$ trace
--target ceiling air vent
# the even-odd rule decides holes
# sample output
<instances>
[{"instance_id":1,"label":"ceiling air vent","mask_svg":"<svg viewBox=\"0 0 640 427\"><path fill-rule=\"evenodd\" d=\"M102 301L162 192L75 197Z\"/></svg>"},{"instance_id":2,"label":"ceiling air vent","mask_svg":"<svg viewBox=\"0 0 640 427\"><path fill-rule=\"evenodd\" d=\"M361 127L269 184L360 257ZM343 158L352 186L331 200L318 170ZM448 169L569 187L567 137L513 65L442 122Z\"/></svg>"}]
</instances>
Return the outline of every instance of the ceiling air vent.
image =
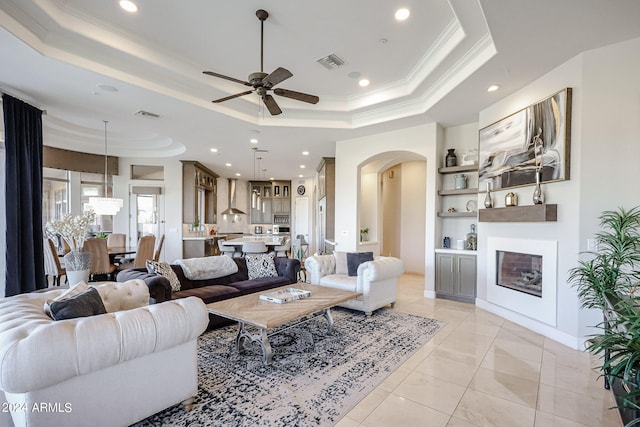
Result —
<instances>
[{"instance_id":1,"label":"ceiling air vent","mask_svg":"<svg viewBox=\"0 0 640 427\"><path fill-rule=\"evenodd\" d=\"M341 58L335 54L331 54L323 58L317 60L317 62L324 66L326 68L330 70L336 69L344 65L345 61Z\"/></svg>"},{"instance_id":2,"label":"ceiling air vent","mask_svg":"<svg viewBox=\"0 0 640 427\"><path fill-rule=\"evenodd\" d=\"M160 117L158 114L153 113L142 110L138 111L139 112L134 113L134 115L143 117L156 119Z\"/></svg>"}]
</instances>

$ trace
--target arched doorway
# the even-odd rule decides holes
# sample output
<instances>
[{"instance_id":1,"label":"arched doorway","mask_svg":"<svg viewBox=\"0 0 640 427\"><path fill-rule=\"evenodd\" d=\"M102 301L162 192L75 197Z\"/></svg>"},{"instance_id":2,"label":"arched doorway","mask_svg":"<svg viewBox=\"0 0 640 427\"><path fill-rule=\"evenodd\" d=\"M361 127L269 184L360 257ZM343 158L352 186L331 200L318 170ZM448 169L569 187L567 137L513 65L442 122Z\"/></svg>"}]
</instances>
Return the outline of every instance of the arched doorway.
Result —
<instances>
[{"instance_id":1,"label":"arched doorway","mask_svg":"<svg viewBox=\"0 0 640 427\"><path fill-rule=\"evenodd\" d=\"M361 232L367 230L367 237L359 242L359 250L369 251L386 256L394 256L404 260L406 272L425 274L425 256L426 174L426 158L415 153L402 151L381 153L364 161L359 168L358 199L358 227Z\"/></svg>"}]
</instances>

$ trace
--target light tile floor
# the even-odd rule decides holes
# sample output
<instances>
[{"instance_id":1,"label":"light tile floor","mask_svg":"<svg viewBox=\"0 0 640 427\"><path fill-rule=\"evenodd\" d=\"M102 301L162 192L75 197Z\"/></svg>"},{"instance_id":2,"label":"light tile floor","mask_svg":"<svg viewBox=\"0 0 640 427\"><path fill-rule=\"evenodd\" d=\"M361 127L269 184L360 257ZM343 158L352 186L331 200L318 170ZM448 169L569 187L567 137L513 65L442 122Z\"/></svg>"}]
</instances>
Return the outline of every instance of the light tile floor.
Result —
<instances>
[{"instance_id":1,"label":"light tile floor","mask_svg":"<svg viewBox=\"0 0 640 427\"><path fill-rule=\"evenodd\" d=\"M364 399L338 423L337 427L417 426L452 427L567 427L588 426L597 427L622 426L617 410L611 409L614 405L612 393L603 388L603 381L593 369L590 353L576 351L472 305L423 297L424 277L415 275L403 275L399 282L399 294L395 309L399 311L442 320L448 324Z\"/></svg>"}]
</instances>

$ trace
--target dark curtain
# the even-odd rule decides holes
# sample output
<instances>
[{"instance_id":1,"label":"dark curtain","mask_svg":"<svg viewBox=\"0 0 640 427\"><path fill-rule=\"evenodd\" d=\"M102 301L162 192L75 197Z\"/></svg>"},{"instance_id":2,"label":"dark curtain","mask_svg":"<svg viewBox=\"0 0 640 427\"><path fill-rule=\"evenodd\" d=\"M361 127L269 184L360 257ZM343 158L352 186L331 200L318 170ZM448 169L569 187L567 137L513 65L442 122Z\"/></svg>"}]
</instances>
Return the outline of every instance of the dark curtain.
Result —
<instances>
[{"instance_id":1,"label":"dark curtain","mask_svg":"<svg viewBox=\"0 0 640 427\"><path fill-rule=\"evenodd\" d=\"M42 212L42 176L43 160L42 111L8 95L4 94L2 98L4 115L6 166L5 172L6 176L6 284L5 295L9 296L46 288L44 268Z\"/></svg>"}]
</instances>

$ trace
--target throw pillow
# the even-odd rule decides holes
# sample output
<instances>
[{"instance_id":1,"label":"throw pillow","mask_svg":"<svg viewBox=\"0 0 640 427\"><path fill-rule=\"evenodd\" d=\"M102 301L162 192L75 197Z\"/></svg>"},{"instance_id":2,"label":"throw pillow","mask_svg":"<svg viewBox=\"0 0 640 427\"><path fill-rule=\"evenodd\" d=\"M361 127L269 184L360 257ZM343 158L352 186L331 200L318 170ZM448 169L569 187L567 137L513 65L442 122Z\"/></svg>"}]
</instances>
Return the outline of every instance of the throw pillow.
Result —
<instances>
[{"instance_id":1,"label":"throw pillow","mask_svg":"<svg viewBox=\"0 0 640 427\"><path fill-rule=\"evenodd\" d=\"M348 252L342 251L334 251L334 255L336 263L335 274L348 274L347 253Z\"/></svg>"},{"instance_id":2,"label":"throw pillow","mask_svg":"<svg viewBox=\"0 0 640 427\"><path fill-rule=\"evenodd\" d=\"M84 292L63 300L55 301L50 304L51 315L54 320L62 320L97 315L106 313L106 309L98 291L93 287Z\"/></svg>"},{"instance_id":3,"label":"throw pillow","mask_svg":"<svg viewBox=\"0 0 640 427\"><path fill-rule=\"evenodd\" d=\"M373 261L373 252L359 252L355 253L347 253L348 275L351 276L357 276L358 266L363 263L369 261Z\"/></svg>"},{"instance_id":4,"label":"throw pillow","mask_svg":"<svg viewBox=\"0 0 640 427\"><path fill-rule=\"evenodd\" d=\"M274 259L275 253L272 252L263 254L247 255L245 257L248 273L249 280L266 277L277 277L278 275L275 265Z\"/></svg>"},{"instance_id":5,"label":"throw pillow","mask_svg":"<svg viewBox=\"0 0 640 427\"><path fill-rule=\"evenodd\" d=\"M180 281L175 273L169 264L165 262L159 262L150 260L146 260L146 267L148 272L157 274L163 277L167 278L171 286L173 292L180 291L181 287Z\"/></svg>"},{"instance_id":6,"label":"throw pillow","mask_svg":"<svg viewBox=\"0 0 640 427\"><path fill-rule=\"evenodd\" d=\"M83 281L81 281L74 285L64 292L51 300L47 300L44 305L44 311L50 318L51 316L50 306L52 302L59 301L69 298L82 293L89 289L89 285Z\"/></svg>"}]
</instances>

